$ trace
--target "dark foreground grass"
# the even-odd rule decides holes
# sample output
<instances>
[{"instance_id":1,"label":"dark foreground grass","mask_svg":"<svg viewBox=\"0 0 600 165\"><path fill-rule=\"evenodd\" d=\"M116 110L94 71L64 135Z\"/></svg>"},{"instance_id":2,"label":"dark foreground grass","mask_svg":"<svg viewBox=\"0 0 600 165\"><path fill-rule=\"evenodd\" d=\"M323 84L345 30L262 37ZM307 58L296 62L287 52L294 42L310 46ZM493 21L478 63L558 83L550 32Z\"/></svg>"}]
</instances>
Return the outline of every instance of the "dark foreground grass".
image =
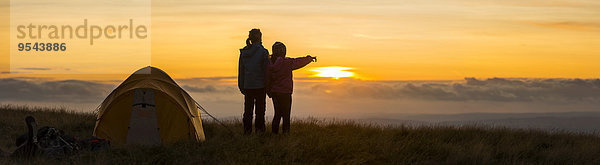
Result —
<instances>
[{"instance_id":1,"label":"dark foreground grass","mask_svg":"<svg viewBox=\"0 0 600 165\"><path fill-rule=\"evenodd\" d=\"M248 136L241 135L241 123L234 120L226 124L235 131L233 135L221 126L213 122L204 122L207 141L200 143L182 142L160 146L114 146L109 150L97 152L85 152L60 160L37 158L33 160L22 160L10 158L0 158L0 164L171 164L600 164L600 138L596 135L561 132L552 133L536 130L524 130L501 128L431 126L433 127L383 127L360 124L350 121L341 121L310 119L293 121L290 135L255 134ZM25 132L24 118L28 115L35 116L40 126L52 126L65 130L67 134L84 138L91 136L94 123L95 115L88 113L76 113L58 109L29 108L5 106L0 108L0 146L5 152L14 150L14 139Z\"/></svg>"}]
</instances>

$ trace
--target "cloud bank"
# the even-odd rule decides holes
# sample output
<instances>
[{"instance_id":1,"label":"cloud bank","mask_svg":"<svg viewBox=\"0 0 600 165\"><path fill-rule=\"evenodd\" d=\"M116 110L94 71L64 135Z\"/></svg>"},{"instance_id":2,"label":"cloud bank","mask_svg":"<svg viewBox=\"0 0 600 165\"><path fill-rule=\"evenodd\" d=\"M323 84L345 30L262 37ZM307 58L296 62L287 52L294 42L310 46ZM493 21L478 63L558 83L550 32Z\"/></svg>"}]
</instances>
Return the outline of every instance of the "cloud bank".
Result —
<instances>
[{"instance_id":1,"label":"cloud bank","mask_svg":"<svg viewBox=\"0 0 600 165\"><path fill-rule=\"evenodd\" d=\"M0 79L0 101L37 101L64 102L79 103L98 102L104 99L109 92L114 88L114 85L105 84L92 82L75 80L55 81L34 81L22 79L6 78L4 79Z\"/></svg>"},{"instance_id":2,"label":"cloud bank","mask_svg":"<svg viewBox=\"0 0 600 165\"><path fill-rule=\"evenodd\" d=\"M433 81L427 82L368 82L360 83L354 82L332 83L320 83L304 89L300 91L303 93L314 93L339 97L389 99L415 99L445 101L486 101L509 102L523 102L536 101L566 103L585 102L600 103L600 79L517 79L493 78L481 80L473 78L465 78L465 81L449 82L437 82Z\"/></svg>"},{"instance_id":3,"label":"cloud bank","mask_svg":"<svg viewBox=\"0 0 600 165\"><path fill-rule=\"evenodd\" d=\"M485 79L465 78L464 81L366 81L357 80L316 82L297 81L295 87L295 96L301 96L322 97L348 100L349 99L404 100L443 101L482 101L505 102L541 102L564 103L600 103L600 79L518 79L496 78ZM80 102L101 102L116 85L96 82L75 80L57 81L9 78L0 79L0 101L43 101ZM238 98L239 94L236 84L228 78L201 78L177 80L183 89L191 93L197 93L207 97L214 96L224 99Z\"/></svg>"}]
</instances>

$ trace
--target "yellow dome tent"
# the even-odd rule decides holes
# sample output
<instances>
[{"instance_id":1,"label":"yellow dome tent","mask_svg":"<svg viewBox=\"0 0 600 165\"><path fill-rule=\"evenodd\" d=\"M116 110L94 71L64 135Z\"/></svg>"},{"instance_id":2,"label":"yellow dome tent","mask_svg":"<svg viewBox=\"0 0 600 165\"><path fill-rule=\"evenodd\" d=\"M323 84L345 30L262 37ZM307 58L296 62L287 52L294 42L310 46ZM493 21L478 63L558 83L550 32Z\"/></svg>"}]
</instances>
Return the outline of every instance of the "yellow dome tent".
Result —
<instances>
[{"instance_id":1,"label":"yellow dome tent","mask_svg":"<svg viewBox=\"0 0 600 165\"><path fill-rule=\"evenodd\" d=\"M130 76L121 84L109 94L107 98L102 102L98 109L96 124L94 130L94 136L107 139L115 144L156 144L167 143L182 140L204 141L205 137L200 116L199 109L192 97L186 92L170 77L164 72L157 68L148 66L137 71Z\"/></svg>"}]
</instances>

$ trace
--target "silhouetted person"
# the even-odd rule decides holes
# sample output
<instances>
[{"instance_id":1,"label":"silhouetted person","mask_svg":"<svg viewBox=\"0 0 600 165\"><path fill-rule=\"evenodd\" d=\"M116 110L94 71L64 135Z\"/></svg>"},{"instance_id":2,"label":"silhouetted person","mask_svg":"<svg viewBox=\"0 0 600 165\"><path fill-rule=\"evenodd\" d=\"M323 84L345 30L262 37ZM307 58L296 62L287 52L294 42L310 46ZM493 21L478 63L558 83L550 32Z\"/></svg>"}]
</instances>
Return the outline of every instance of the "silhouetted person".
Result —
<instances>
[{"instance_id":1,"label":"silhouetted person","mask_svg":"<svg viewBox=\"0 0 600 165\"><path fill-rule=\"evenodd\" d=\"M273 100L275 114L272 123L272 132L276 134L279 132L279 127L280 121L283 117L283 133L288 133L290 129L290 118L293 87L293 82L292 71L303 67L313 61L316 61L316 57L309 56L296 58L290 58L286 57L286 48L284 44L280 42L276 42L272 47L273 53L271 57L271 64L268 68L268 91L269 95Z\"/></svg>"},{"instance_id":2,"label":"silhouetted person","mask_svg":"<svg viewBox=\"0 0 600 165\"><path fill-rule=\"evenodd\" d=\"M256 115L255 124L256 132L265 132L265 118L264 120L266 102L265 101L266 93L265 88L266 74L266 70L269 63L268 57L269 53L262 45L262 34L259 29L252 29L249 33L248 39L246 41L246 46L240 50L238 80L238 86L241 92L244 96L244 110L243 117L244 133L248 134L252 132L252 126L253 112L254 106Z\"/></svg>"}]
</instances>

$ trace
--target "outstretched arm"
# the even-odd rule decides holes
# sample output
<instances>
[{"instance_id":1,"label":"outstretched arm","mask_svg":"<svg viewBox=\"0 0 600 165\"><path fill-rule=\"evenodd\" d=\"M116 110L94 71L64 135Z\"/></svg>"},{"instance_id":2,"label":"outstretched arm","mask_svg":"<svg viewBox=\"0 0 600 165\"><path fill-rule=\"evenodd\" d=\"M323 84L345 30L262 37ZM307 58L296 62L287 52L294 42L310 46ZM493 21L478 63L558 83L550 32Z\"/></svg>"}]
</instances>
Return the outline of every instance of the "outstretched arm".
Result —
<instances>
[{"instance_id":1,"label":"outstretched arm","mask_svg":"<svg viewBox=\"0 0 600 165\"><path fill-rule=\"evenodd\" d=\"M293 70L299 69L305 66L311 62L313 58L309 56L307 56L305 57L293 58L292 67Z\"/></svg>"}]
</instances>

